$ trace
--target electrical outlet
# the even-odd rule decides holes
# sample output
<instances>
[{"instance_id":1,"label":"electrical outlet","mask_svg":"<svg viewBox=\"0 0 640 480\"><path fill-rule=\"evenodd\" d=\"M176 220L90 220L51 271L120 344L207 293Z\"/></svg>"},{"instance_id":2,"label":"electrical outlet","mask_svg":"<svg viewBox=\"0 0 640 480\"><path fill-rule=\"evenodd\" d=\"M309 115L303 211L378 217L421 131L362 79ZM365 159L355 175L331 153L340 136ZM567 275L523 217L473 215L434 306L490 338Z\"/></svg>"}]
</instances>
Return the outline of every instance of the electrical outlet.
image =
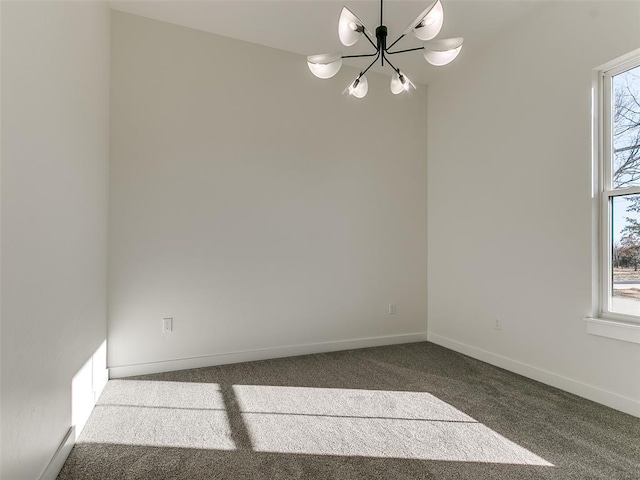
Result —
<instances>
[{"instance_id":1,"label":"electrical outlet","mask_svg":"<svg viewBox=\"0 0 640 480\"><path fill-rule=\"evenodd\" d=\"M502 330L502 321L499 319L495 319L494 324L494 329L497 330Z\"/></svg>"},{"instance_id":2,"label":"electrical outlet","mask_svg":"<svg viewBox=\"0 0 640 480\"><path fill-rule=\"evenodd\" d=\"M171 318L163 318L162 328L162 332L166 334L167 333L171 333L173 330L173 319Z\"/></svg>"},{"instance_id":3,"label":"electrical outlet","mask_svg":"<svg viewBox=\"0 0 640 480\"><path fill-rule=\"evenodd\" d=\"M397 304L395 303L390 303L388 306L389 315L393 315L397 313Z\"/></svg>"}]
</instances>

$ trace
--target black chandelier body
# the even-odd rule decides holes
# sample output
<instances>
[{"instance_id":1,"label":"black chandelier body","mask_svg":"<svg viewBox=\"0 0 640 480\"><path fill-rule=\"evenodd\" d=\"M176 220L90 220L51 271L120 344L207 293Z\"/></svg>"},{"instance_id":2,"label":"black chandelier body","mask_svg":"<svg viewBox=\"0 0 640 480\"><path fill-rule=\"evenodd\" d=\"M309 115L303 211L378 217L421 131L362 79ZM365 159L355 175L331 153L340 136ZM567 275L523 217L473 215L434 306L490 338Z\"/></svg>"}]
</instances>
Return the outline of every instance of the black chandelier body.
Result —
<instances>
[{"instance_id":1,"label":"black chandelier body","mask_svg":"<svg viewBox=\"0 0 640 480\"><path fill-rule=\"evenodd\" d=\"M400 74L400 70L391 63L387 57L387 55L391 55L421 50L425 47L418 47L392 52L388 50L405 36L405 34L398 37L392 44L387 47L386 42L387 44L388 29L383 23L383 0L380 0L380 24L375 31L376 43L374 43L367 33L365 27L360 27L364 36L376 50L376 52L372 54L356 55L343 55L342 58L376 57L361 73L360 75L364 75L380 58L380 60L383 67L386 59L388 64L396 73Z\"/></svg>"}]
</instances>

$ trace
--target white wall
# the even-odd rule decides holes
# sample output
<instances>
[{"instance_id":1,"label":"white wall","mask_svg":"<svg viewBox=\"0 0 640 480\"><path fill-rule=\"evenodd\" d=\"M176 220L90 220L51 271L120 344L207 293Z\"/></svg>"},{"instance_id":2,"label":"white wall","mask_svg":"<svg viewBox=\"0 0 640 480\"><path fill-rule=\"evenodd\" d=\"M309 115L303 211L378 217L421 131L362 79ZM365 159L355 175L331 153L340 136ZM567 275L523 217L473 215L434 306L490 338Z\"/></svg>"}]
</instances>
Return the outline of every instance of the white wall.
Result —
<instances>
[{"instance_id":1,"label":"white wall","mask_svg":"<svg viewBox=\"0 0 640 480\"><path fill-rule=\"evenodd\" d=\"M12 2L2 1L2 169L1 186L2 255L1 319L2 445L0 478L10 480L30 480L39 478L72 424L72 381L80 385L78 373L92 357L106 339L106 253L109 61L109 8L102 2ZM93 392L75 391L73 397L92 399Z\"/></svg>"},{"instance_id":2,"label":"white wall","mask_svg":"<svg viewBox=\"0 0 640 480\"><path fill-rule=\"evenodd\" d=\"M113 11L112 16L112 117L110 193L109 367L119 367L218 354L313 343L426 332L426 86L402 98L389 92L389 77L369 74L370 90L364 101L340 95L357 70L347 68L326 82L312 77L302 56ZM162 317L174 318L174 333L165 336L161 333ZM398 315L388 316L388 303L398 303ZM163 363L162 370L186 365Z\"/></svg>"},{"instance_id":3,"label":"white wall","mask_svg":"<svg viewBox=\"0 0 640 480\"><path fill-rule=\"evenodd\" d=\"M592 313L591 132L591 86L593 69L640 46L640 2L556 2L546 5L496 40L481 57L462 57L450 74L429 87L429 208L428 212L429 244L429 339L640 415L640 345L588 335L583 319ZM492 329L495 318L503 321L503 331Z\"/></svg>"}]
</instances>

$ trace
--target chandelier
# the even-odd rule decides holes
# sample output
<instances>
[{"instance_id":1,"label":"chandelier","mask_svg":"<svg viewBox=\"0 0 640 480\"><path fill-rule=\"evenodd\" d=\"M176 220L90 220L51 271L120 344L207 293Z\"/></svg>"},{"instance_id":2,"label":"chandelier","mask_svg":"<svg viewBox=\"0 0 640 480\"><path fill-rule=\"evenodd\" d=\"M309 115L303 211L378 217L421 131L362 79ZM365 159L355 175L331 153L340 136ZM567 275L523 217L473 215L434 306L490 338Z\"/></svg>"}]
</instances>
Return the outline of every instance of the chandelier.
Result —
<instances>
[{"instance_id":1,"label":"chandelier","mask_svg":"<svg viewBox=\"0 0 640 480\"><path fill-rule=\"evenodd\" d=\"M346 6L342 8L338 24L338 34L342 44L348 47L354 45L361 37L365 37L375 49L375 53L358 55L342 55L342 52L307 56L309 70L318 78L327 79L337 74L341 67L343 59L348 58L375 57L372 61L346 88L343 92L361 99L368 93L368 83L365 74L379 59L383 67L386 63L394 72L391 80L390 89L393 94L399 94L416 87L406 75L389 60L389 56L415 51L422 50L426 61L435 66L443 66L454 60L462 49L463 37L434 40L442 28L444 19L444 11L440 0L433 2L416 18L394 42L387 46L388 29L383 23L383 0L380 0L380 24L375 30L375 34L354 14ZM391 51L391 48L410 32L424 43L419 47Z\"/></svg>"}]
</instances>

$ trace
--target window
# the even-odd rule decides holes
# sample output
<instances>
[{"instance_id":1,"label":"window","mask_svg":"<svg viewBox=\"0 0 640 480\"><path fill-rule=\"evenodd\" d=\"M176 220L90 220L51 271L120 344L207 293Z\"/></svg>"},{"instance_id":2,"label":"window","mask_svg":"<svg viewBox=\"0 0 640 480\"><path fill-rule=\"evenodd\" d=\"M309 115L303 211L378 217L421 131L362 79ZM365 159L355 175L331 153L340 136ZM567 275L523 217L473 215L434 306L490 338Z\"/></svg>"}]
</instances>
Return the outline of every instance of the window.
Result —
<instances>
[{"instance_id":1,"label":"window","mask_svg":"<svg viewBox=\"0 0 640 480\"><path fill-rule=\"evenodd\" d=\"M600 83L602 114L601 137L601 231L601 254L602 260L600 280L600 313L602 317L617 320L640 322L640 57L636 56L602 72Z\"/></svg>"}]
</instances>

